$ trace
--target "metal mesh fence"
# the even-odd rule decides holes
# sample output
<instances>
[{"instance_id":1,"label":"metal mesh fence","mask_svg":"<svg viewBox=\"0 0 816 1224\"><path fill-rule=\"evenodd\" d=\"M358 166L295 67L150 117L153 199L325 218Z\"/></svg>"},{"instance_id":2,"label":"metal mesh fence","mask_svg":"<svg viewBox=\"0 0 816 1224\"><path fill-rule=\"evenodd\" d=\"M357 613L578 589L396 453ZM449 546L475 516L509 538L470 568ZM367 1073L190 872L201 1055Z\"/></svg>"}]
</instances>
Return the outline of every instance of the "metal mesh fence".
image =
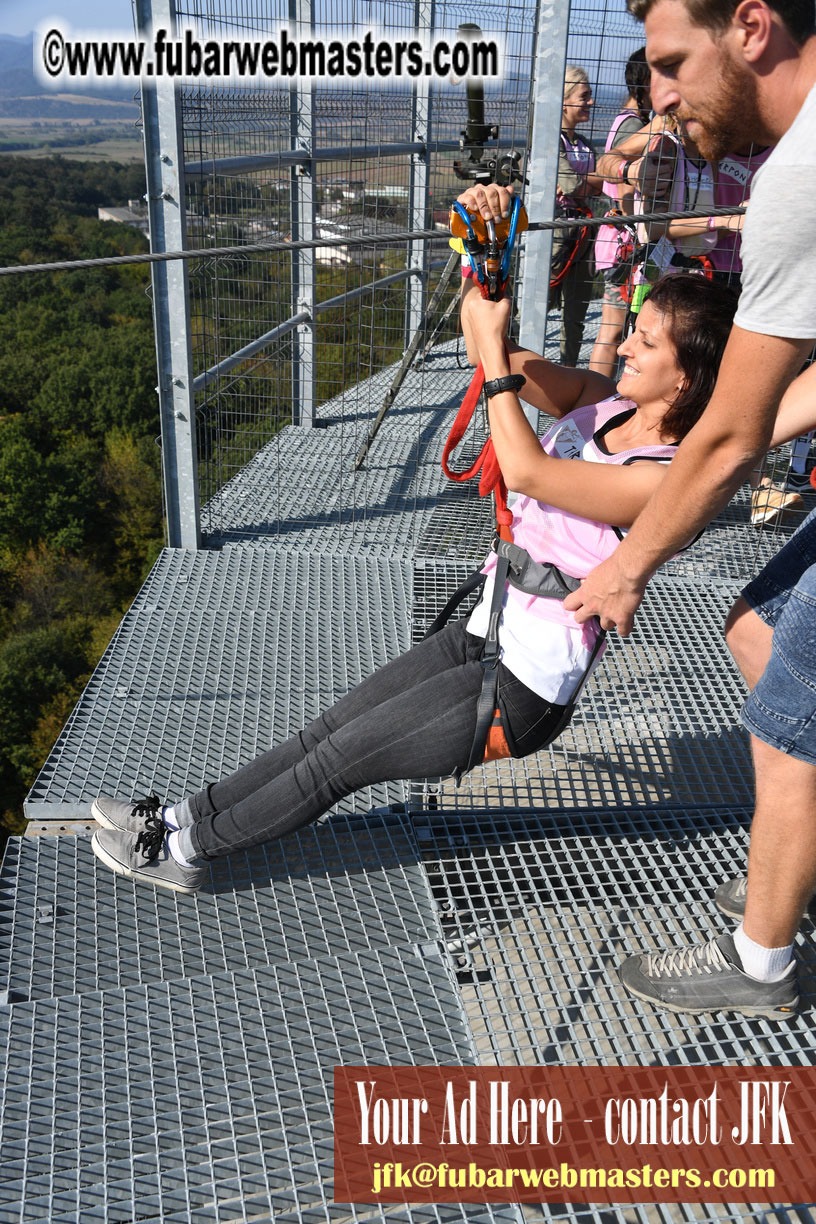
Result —
<instances>
[{"instance_id":1,"label":"metal mesh fence","mask_svg":"<svg viewBox=\"0 0 816 1224\"><path fill-rule=\"evenodd\" d=\"M416 329L423 329L421 350L456 337L456 269L430 316L426 308L446 266L448 206L465 185L453 163L472 169L479 157L518 164L533 198L539 169L529 163L533 105L541 103L541 81L535 87L536 37L547 38L548 7L532 1L478 5L402 0L385 6L359 0L182 0L177 17L206 36L262 37L288 21L300 35L345 37L371 27L392 38L416 31L454 37L462 23L474 23L505 46L505 78L484 84L484 123L499 136L458 148L471 117L465 81L423 84L418 89L368 81L327 89L323 82L185 88L181 103L188 245L203 249L290 240L309 245L288 251L236 253L192 262L189 276L198 476L204 540L213 545L236 530L232 504L222 491L263 449L269 489L285 488L291 480L289 429L330 426L341 467L352 467L363 436L385 400L390 380L374 377L395 367ZM592 106L563 111L558 174L559 191L597 216L610 210L739 208L763 154L742 149L712 168L686 140L662 145L658 155L675 159L671 189L660 195L637 195L614 176L578 187L573 169L585 148L597 160L628 107L613 142L635 160L664 121L641 124L649 106L627 62L642 44L642 28L611 0L572 4L566 61L585 70ZM554 244L553 280L548 327L535 344L549 357L614 375L619 369L616 347L633 323L639 285L667 266L704 270L739 286L739 219L735 213L706 230L707 218L621 230L615 265L594 229L576 245L576 230L559 231ZM809 438L770 456L762 473L755 474L748 513L759 536L810 509ZM416 364L412 395L420 405L434 395L433 371ZM562 65L555 55L544 87L553 106L562 106ZM405 232L438 228L439 240L405 241ZM353 521L365 532L366 508L354 504ZM416 421L418 445L425 422Z\"/></svg>"},{"instance_id":2,"label":"metal mesh fence","mask_svg":"<svg viewBox=\"0 0 816 1224\"><path fill-rule=\"evenodd\" d=\"M633 308L638 304L638 283L652 281L659 272L679 268L715 277L739 292L741 273L739 215L711 217L713 228L703 233L704 219L640 226L627 238L625 230L615 253L617 265L604 267L614 257L608 243L592 235L560 289L563 322L558 335L550 338L545 355L587 365L611 376L616 369L616 345L634 324ZM597 157L620 143L628 158L637 157L666 125L652 115L638 136L633 134L646 116L631 110L637 99L629 84L648 80L626 62L643 44L642 28L608 0L571 5L568 61L585 69L595 100L588 120L577 125L577 135L587 141ZM679 137L672 145L661 144L659 157L672 157L671 187L661 194L638 194L608 179L596 196L582 201L596 216L616 208L620 212L743 207L750 196L751 181L770 151L757 145L731 150L719 163L708 163L692 141L672 124L668 129ZM735 519L751 521L756 548L748 547L747 532L741 548L742 577L751 574L766 559L764 546L777 547L779 524L799 522L814 504L807 478L811 465L809 435L771 453L751 477L750 488L739 500ZM597 306L582 323L585 302ZM617 126L626 111L630 117Z\"/></svg>"},{"instance_id":3,"label":"metal mesh fence","mask_svg":"<svg viewBox=\"0 0 816 1224\"><path fill-rule=\"evenodd\" d=\"M337 90L301 84L291 89L251 85L230 89L186 89L182 101L188 244L202 248L288 238L315 244L301 253L251 254L197 261L191 272L191 339L196 387L198 470L205 536L221 527L218 493L264 445L277 442L287 425L327 424L345 390L340 426L359 446L354 423L378 410L384 390L370 377L400 358L410 335L421 325L438 341L453 337L457 326L448 309L458 288L458 269L430 319L425 308L448 260L447 209L464 184L455 174L459 136L468 118L464 82L441 89L374 88L367 82ZM193 23L203 36L228 33L257 38L296 15L295 30L342 36L373 26L389 37L415 29L455 35L459 23L473 19L472 5L319 1L293 6L272 0L261 4L182 4L178 20ZM477 16L484 30L504 37L508 69L505 81L487 98L486 121L500 128L502 149L524 151L529 104L535 5L484 5ZM393 235L439 224L439 239L413 245ZM286 455L275 466L285 475Z\"/></svg>"}]
</instances>

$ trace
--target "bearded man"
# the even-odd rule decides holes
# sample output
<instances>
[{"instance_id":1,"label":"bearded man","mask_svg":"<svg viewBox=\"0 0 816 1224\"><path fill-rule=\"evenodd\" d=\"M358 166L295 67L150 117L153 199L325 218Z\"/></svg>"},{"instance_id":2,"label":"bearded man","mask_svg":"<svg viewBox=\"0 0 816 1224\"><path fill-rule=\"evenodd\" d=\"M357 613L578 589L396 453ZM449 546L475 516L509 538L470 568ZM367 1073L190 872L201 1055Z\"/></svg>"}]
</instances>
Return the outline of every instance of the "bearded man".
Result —
<instances>
[{"instance_id":1,"label":"bearded man","mask_svg":"<svg viewBox=\"0 0 816 1224\"><path fill-rule=\"evenodd\" d=\"M605 628L628 634L647 582L659 566L717 514L769 447L802 433L802 403L816 419L816 380L813 368L789 387L816 339L816 40L812 0L628 0L629 12L644 22L653 106L660 113L674 112L709 162L752 143L777 146L754 180L742 235L743 285L739 307L710 406L683 442L663 482L611 559L600 565L564 603L580 623L597 614ZM724 1010L781 1018L797 1010L799 990L792 946L798 925L816 887L816 510L742 595L727 618L726 639L751 690L742 715L750 735L757 784L747 880L724 880L714 897L723 912L742 920L735 932L698 945L631 957L621 967L621 982L635 996L679 1013ZM785 424L786 404L796 409Z\"/></svg>"}]
</instances>

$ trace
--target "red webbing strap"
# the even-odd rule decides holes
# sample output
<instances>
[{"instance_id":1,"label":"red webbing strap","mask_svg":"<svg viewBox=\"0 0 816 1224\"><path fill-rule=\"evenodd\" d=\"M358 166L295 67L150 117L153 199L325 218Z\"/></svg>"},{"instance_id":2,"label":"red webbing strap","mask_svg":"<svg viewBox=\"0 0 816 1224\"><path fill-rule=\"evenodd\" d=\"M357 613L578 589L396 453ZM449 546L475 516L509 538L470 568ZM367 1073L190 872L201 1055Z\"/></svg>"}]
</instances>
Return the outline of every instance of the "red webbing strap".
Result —
<instances>
[{"instance_id":1,"label":"red webbing strap","mask_svg":"<svg viewBox=\"0 0 816 1224\"><path fill-rule=\"evenodd\" d=\"M588 226L582 226L577 232L578 236L574 246L563 268L550 280L550 289L558 288L562 284L577 258L580 249L589 232Z\"/></svg>"},{"instance_id":2,"label":"red webbing strap","mask_svg":"<svg viewBox=\"0 0 816 1224\"><path fill-rule=\"evenodd\" d=\"M507 488L501 473L491 438L487 439L472 466L462 472L452 469L449 462L451 455L463 438L480 398L485 379L481 361L475 372L455 419L443 451L441 465L446 476L453 481L462 482L472 479L481 471L479 483L479 494L484 497L495 491L496 517L500 538L512 542L512 513L507 506Z\"/></svg>"}]
</instances>

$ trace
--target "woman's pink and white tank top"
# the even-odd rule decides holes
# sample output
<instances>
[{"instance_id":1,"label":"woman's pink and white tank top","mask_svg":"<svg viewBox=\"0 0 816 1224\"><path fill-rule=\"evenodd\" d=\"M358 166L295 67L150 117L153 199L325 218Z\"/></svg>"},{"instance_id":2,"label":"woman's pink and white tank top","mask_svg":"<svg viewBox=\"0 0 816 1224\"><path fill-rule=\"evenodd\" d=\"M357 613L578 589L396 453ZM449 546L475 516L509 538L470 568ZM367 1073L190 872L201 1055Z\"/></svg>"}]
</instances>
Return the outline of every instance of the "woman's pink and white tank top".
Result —
<instances>
[{"instance_id":1,"label":"woman's pink and white tank top","mask_svg":"<svg viewBox=\"0 0 816 1224\"><path fill-rule=\"evenodd\" d=\"M502 662L517 678L545 699L563 705L570 697L587 666L599 629L596 620L580 626L559 600L533 597L507 586L499 632ZM570 576L583 578L599 563L609 557L625 533L621 529L577 516L527 496L519 496L513 506L513 539L537 561L551 561ZM540 441L545 452L556 457L623 466L636 460L670 461L677 448L671 445L653 445L611 454L604 445L605 434L632 415L636 406L630 401L615 397L573 410L556 423ZM497 557L492 552L482 570L488 575L482 599L468 620L468 632L485 636Z\"/></svg>"}]
</instances>

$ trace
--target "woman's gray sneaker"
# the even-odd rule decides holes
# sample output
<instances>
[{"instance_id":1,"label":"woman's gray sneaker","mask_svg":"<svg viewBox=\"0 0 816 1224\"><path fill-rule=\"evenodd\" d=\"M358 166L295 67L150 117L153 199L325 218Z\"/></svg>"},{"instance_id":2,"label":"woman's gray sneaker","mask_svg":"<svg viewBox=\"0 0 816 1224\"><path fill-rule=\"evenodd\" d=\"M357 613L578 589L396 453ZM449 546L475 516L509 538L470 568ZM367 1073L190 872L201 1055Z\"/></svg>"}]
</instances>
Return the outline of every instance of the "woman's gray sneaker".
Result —
<instances>
[{"instance_id":1,"label":"woman's gray sneaker","mask_svg":"<svg viewBox=\"0 0 816 1224\"><path fill-rule=\"evenodd\" d=\"M202 887L209 875L207 865L182 866L172 857L167 844L168 831L157 814L153 814L139 833L110 829L100 829L93 834L92 847L96 856L117 874L128 876L138 882L144 882L185 894L193 894Z\"/></svg>"},{"instance_id":2,"label":"woman's gray sneaker","mask_svg":"<svg viewBox=\"0 0 816 1224\"><path fill-rule=\"evenodd\" d=\"M714 895L714 901L721 912L734 919L741 920L744 916L747 893L747 877L743 876L725 881L716 888ZM816 918L816 894L810 900L806 913L812 918Z\"/></svg>"},{"instance_id":3,"label":"woman's gray sneaker","mask_svg":"<svg viewBox=\"0 0 816 1224\"><path fill-rule=\"evenodd\" d=\"M156 794L136 801L125 802L106 796L98 796L91 805L91 814L98 823L107 829L139 833L145 826L149 818L156 815L161 816L162 806Z\"/></svg>"},{"instance_id":4,"label":"woman's gray sneaker","mask_svg":"<svg viewBox=\"0 0 816 1224\"><path fill-rule=\"evenodd\" d=\"M796 965L782 980L768 983L758 981L745 974L731 934L724 934L708 943L661 953L638 954L626 960L619 970L621 983L634 996L674 1012L702 1012L733 1011L752 1016L764 1016L779 1019L788 1018L796 1012L799 1001Z\"/></svg>"}]
</instances>

